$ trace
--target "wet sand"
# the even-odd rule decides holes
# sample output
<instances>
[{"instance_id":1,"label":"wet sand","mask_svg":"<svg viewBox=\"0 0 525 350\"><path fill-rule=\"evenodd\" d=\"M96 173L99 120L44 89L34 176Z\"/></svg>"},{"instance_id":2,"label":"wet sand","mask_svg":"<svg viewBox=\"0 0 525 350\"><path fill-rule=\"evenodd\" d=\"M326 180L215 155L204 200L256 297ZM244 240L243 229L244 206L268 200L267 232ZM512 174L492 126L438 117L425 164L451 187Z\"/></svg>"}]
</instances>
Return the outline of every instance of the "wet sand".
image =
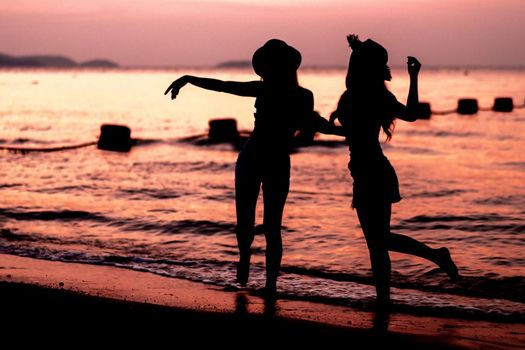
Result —
<instances>
[{"instance_id":1,"label":"wet sand","mask_svg":"<svg viewBox=\"0 0 525 350\"><path fill-rule=\"evenodd\" d=\"M493 349L520 348L525 344L525 325L411 315L396 313L390 315L388 331L384 331L381 320L374 313L345 307L305 301L283 300L268 302L248 291L223 289L198 283L141 272L111 267L45 261L0 254L0 306L4 336L19 343L32 342L60 347L69 336L76 339L74 344L134 344L138 341L178 348L182 344L191 344L185 348L197 348L202 345L225 346L229 348L246 348L266 346L277 347L284 344L301 346L322 343L324 348L345 347L359 348L363 347L372 348L386 342L391 348L415 348L436 349L474 348ZM21 333L29 336L21 338L13 336Z\"/></svg>"}]
</instances>

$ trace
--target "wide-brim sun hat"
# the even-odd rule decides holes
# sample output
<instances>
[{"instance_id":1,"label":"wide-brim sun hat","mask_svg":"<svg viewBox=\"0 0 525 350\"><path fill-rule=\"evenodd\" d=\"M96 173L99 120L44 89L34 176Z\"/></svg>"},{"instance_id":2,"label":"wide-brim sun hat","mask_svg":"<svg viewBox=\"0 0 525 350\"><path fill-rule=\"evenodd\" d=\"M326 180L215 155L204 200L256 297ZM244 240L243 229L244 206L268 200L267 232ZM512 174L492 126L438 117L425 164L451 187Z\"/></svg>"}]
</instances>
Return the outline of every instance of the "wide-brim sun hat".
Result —
<instances>
[{"instance_id":1,"label":"wide-brim sun hat","mask_svg":"<svg viewBox=\"0 0 525 350\"><path fill-rule=\"evenodd\" d=\"M252 60L252 66L257 75L262 77L273 72L295 72L300 66L302 58L300 53L298 50L287 44L283 41L278 39L271 39L265 43L262 47L258 48L253 55Z\"/></svg>"}]
</instances>

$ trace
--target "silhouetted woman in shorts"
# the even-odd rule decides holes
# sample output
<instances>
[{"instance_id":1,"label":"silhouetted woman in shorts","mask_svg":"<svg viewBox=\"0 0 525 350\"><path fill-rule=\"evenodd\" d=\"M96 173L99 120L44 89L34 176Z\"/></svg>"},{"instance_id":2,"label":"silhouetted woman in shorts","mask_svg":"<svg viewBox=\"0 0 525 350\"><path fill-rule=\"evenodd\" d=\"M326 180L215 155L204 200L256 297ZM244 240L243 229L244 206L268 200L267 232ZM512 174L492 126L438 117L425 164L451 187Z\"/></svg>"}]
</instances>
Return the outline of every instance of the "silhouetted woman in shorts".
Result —
<instances>
[{"instance_id":1,"label":"silhouetted woman in shorts","mask_svg":"<svg viewBox=\"0 0 525 350\"><path fill-rule=\"evenodd\" d=\"M246 82L223 81L214 79L184 76L172 83L165 93L171 92L172 99L176 97L180 89L187 83L206 89L242 96L255 97L255 124L252 134L238 155L235 172L235 191L237 222L236 234L239 251L239 262L237 266L237 280L242 286L248 282L251 251L251 246L254 239L254 225L257 199L262 185L264 204L264 231L266 242L266 279L265 292L269 295L276 293L276 284L281 264L282 250L281 226L284 206L289 190L290 166L290 151L292 147L295 132L303 128L313 128L326 133L333 132L337 129L313 111L314 103L313 94L298 84L297 71L301 62L301 54L296 49L277 39L271 39L254 52L252 59L253 69L263 80Z\"/></svg>"},{"instance_id":2,"label":"silhouetted woman in shorts","mask_svg":"<svg viewBox=\"0 0 525 350\"><path fill-rule=\"evenodd\" d=\"M404 235L394 233L390 231L391 205L401 200L396 172L383 153L379 140L379 134L382 129L389 141L392 135L395 118L411 122L417 120L418 106L418 75L421 65L415 57L408 57L408 71L410 78L409 92L406 106L397 101L396 97L386 88L385 81L391 80L390 68L387 66L388 56L386 49L376 42L369 39L363 42L355 35L349 35L347 39L352 49L346 80L346 90L340 98L337 108L330 116L330 123L339 120L343 128L350 151L349 169L353 180L353 206L356 210L369 250L372 270L375 282L378 306L388 305L390 301L390 284L391 266L389 250L418 256L431 261L439 266L452 278L458 278L458 270L451 258L447 248L432 249L423 243Z\"/></svg>"}]
</instances>

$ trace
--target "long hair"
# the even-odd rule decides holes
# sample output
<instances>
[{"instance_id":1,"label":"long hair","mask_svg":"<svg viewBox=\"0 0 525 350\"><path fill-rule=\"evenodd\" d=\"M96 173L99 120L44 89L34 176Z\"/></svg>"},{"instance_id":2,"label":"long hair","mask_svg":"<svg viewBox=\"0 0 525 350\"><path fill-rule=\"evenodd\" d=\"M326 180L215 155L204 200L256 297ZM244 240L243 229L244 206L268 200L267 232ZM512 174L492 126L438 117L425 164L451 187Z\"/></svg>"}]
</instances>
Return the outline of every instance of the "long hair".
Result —
<instances>
[{"instance_id":1,"label":"long hair","mask_svg":"<svg viewBox=\"0 0 525 350\"><path fill-rule=\"evenodd\" d=\"M387 142L391 139L393 131L395 127L395 118L392 112L388 107L388 98L390 93L386 85L385 80L390 80L391 76L389 67L387 66L388 56L387 50L379 44L369 39L362 43L356 35L348 35L348 41L353 51L350 57L346 79L346 89L356 96L360 97L356 99L368 105L367 107L377 110L376 116L379 118L379 122L383 131L387 137Z\"/></svg>"}]
</instances>

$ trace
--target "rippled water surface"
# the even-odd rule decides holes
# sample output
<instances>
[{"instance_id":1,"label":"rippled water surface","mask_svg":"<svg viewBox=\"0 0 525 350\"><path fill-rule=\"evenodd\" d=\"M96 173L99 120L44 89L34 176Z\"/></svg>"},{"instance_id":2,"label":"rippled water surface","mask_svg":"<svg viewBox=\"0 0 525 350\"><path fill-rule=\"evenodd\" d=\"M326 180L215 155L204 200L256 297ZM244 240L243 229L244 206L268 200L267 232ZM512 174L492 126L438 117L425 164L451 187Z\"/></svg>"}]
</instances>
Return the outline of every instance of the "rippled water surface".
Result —
<instances>
[{"instance_id":1,"label":"rippled water surface","mask_svg":"<svg viewBox=\"0 0 525 350\"><path fill-rule=\"evenodd\" d=\"M252 71L218 70L182 71L170 70L4 70L0 72L0 147L53 147L96 141L101 123L122 123L131 127L133 137L143 140L128 153L107 152L91 147L52 153L0 153L0 252L44 259L113 265L225 286L233 284L236 255L233 171L237 152L228 145L198 146L180 138L206 133L209 118L236 117L240 129L249 130L253 125L254 99L204 91L193 87L185 88L174 102L162 94L172 80L185 72L233 80L255 80ZM434 247L448 246L464 278L455 284L429 262L392 252L394 298L402 308L525 321L525 153L525 109L519 108L510 113L483 111L474 116L434 115L431 120L412 123L398 121L392 141L383 148L398 173L403 200L393 208L392 230L415 237ZM332 147L314 146L301 149L292 156L292 185L285 212L283 234L285 248L279 290L284 294L294 297L357 305L374 297L366 245L351 206L351 179L347 171L348 153L344 145ZM525 71L521 70L423 70L420 85L420 100L431 102L433 111L455 110L458 97L478 98L480 106L490 108L496 96L512 97L516 105L523 105L525 94ZM326 117L333 109L344 86L345 70L301 70L300 83L315 92L316 108ZM258 234L254 245L255 251L250 288L261 287L264 277L264 237ZM401 102L406 100L408 81L406 72L394 69L390 88ZM263 216L259 205L258 224Z\"/></svg>"}]
</instances>

